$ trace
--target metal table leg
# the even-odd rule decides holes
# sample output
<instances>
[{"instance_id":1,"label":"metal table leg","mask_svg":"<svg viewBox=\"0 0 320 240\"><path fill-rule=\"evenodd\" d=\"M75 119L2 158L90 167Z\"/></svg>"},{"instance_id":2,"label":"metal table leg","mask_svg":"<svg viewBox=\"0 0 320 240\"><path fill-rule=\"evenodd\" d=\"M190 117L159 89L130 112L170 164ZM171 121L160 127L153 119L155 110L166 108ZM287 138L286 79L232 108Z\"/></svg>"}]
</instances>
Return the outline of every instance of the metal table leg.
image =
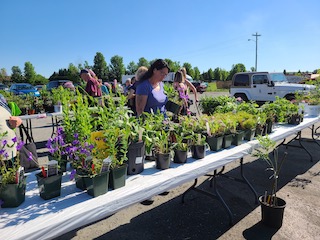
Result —
<instances>
[{"instance_id":1,"label":"metal table leg","mask_svg":"<svg viewBox=\"0 0 320 240\"><path fill-rule=\"evenodd\" d=\"M212 198L216 199L220 201L227 212L229 217L229 225L232 226L233 226L233 215L230 209L220 194L217 188L216 180L217 170L214 171L213 184L213 193L197 188L196 187L198 179L195 179L195 181L193 185L183 193L182 198L182 203L184 203L184 199L186 194L190 191L193 190L200 193Z\"/></svg>"}]
</instances>

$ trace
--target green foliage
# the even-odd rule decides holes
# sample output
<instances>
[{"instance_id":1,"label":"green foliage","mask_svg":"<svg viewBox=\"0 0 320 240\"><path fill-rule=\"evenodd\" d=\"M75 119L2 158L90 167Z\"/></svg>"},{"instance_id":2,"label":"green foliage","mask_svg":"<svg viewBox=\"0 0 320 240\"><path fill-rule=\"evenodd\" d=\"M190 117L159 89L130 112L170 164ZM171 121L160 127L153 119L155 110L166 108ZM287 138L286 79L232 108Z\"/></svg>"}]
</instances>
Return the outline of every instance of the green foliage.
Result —
<instances>
[{"instance_id":1,"label":"green foliage","mask_svg":"<svg viewBox=\"0 0 320 240\"><path fill-rule=\"evenodd\" d=\"M121 81L122 74L123 76L125 72L125 67L123 63L123 58L117 55L116 55L112 57L110 61L111 63L109 67L109 78L110 80L117 79Z\"/></svg>"},{"instance_id":2,"label":"green foliage","mask_svg":"<svg viewBox=\"0 0 320 240\"><path fill-rule=\"evenodd\" d=\"M25 80L26 82L31 84L34 85L35 83L36 78L35 80L36 75L33 65L29 62L25 62L24 72Z\"/></svg>"},{"instance_id":3,"label":"green foliage","mask_svg":"<svg viewBox=\"0 0 320 240\"><path fill-rule=\"evenodd\" d=\"M217 111L218 108L219 110L219 112L225 112L234 110L236 107L235 102L236 102L235 98L232 98L228 96L223 95L221 96L214 97L206 96L201 98L200 101L200 109L201 107L203 113L206 114L212 114Z\"/></svg>"},{"instance_id":4,"label":"green foliage","mask_svg":"<svg viewBox=\"0 0 320 240\"><path fill-rule=\"evenodd\" d=\"M154 141L154 143L155 151L159 153L170 153L171 149L171 144L169 140L170 132L162 129L155 132L156 133L153 139Z\"/></svg>"},{"instance_id":5,"label":"green foliage","mask_svg":"<svg viewBox=\"0 0 320 240\"><path fill-rule=\"evenodd\" d=\"M276 193L278 189L278 180L280 172L287 155L287 153L285 153L282 159L279 159L278 150L276 146L276 142L270 139L271 138L268 135L264 136L257 136L260 146L253 154L254 157L257 157L263 160L267 163L269 167L265 170L272 171L272 175L268 179L272 179L271 192L272 199L267 202L271 205L273 205L277 206L277 200ZM273 158L272 160L269 156L270 152L273 152Z\"/></svg>"},{"instance_id":6,"label":"green foliage","mask_svg":"<svg viewBox=\"0 0 320 240\"><path fill-rule=\"evenodd\" d=\"M13 66L12 69L11 81L13 82L20 83L24 81L24 77L23 77L21 69L17 66Z\"/></svg>"},{"instance_id":7,"label":"green foliage","mask_svg":"<svg viewBox=\"0 0 320 240\"><path fill-rule=\"evenodd\" d=\"M102 53L98 52L97 52L94 58L94 64L92 69L95 73L98 78L101 79L106 80L108 76L108 67L104 57Z\"/></svg>"}]
</instances>

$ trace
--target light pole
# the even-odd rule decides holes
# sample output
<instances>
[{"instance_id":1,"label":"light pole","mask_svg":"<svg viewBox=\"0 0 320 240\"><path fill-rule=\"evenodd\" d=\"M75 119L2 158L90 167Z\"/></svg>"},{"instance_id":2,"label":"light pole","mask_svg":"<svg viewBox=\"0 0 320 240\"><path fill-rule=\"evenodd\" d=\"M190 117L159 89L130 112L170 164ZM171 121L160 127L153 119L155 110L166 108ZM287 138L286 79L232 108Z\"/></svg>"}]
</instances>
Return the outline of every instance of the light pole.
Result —
<instances>
[{"instance_id":1,"label":"light pole","mask_svg":"<svg viewBox=\"0 0 320 240\"><path fill-rule=\"evenodd\" d=\"M255 60L255 71L257 71L257 57L258 43L258 37L262 35L259 35L256 31L256 34L253 34L251 35L256 37L256 40L250 39L247 40L250 41L254 41L256 44Z\"/></svg>"}]
</instances>

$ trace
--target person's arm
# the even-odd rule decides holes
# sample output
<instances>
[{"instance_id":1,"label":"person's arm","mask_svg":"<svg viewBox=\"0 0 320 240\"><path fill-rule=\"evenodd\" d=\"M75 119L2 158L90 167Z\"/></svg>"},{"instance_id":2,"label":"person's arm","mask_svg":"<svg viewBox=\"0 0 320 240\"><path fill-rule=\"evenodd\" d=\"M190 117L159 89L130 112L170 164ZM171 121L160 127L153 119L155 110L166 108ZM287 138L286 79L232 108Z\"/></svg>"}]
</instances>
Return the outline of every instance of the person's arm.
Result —
<instances>
[{"instance_id":1,"label":"person's arm","mask_svg":"<svg viewBox=\"0 0 320 240\"><path fill-rule=\"evenodd\" d=\"M185 81L187 85L191 90L194 94L195 96L195 100L198 101L200 101L198 99L197 92L196 88L194 86L191 82L186 79Z\"/></svg>"},{"instance_id":2,"label":"person's arm","mask_svg":"<svg viewBox=\"0 0 320 240\"><path fill-rule=\"evenodd\" d=\"M138 95L137 93L136 98L136 108L137 116L140 116L143 112L145 108L147 102L148 96L146 95Z\"/></svg>"},{"instance_id":3,"label":"person's arm","mask_svg":"<svg viewBox=\"0 0 320 240\"><path fill-rule=\"evenodd\" d=\"M134 98L135 96L135 91L132 89L130 89L128 94L127 97L128 100Z\"/></svg>"}]
</instances>

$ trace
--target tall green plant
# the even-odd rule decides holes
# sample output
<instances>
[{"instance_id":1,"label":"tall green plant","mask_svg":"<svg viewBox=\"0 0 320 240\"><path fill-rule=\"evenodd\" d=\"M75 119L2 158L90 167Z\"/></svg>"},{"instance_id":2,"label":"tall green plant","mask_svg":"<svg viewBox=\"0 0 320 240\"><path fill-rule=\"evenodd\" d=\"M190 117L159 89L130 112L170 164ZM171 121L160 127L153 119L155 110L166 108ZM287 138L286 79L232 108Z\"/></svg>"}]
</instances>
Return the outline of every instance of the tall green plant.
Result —
<instances>
[{"instance_id":1,"label":"tall green plant","mask_svg":"<svg viewBox=\"0 0 320 240\"><path fill-rule=\"evenodd\" d=\"M267 163L269 167L265 170L272 171L272 175L268 178L272 180L270 197L267 199L267 203L271 205L272 206L277 206L277 199L276 195L278 188L278 181L280 172L287 155L287 153L285 153L282 159L279 159L278 150L276 146L276 142L270 139L269 135L264 136L257 136L260 146L260 148L256 149L253 155L254 156L259 158L263 160ZM272 160L269 156L270 152L273 152L273 158ZM269 195L268 194L266 190L265 196Z\"/></svg>"}]
</instances>

